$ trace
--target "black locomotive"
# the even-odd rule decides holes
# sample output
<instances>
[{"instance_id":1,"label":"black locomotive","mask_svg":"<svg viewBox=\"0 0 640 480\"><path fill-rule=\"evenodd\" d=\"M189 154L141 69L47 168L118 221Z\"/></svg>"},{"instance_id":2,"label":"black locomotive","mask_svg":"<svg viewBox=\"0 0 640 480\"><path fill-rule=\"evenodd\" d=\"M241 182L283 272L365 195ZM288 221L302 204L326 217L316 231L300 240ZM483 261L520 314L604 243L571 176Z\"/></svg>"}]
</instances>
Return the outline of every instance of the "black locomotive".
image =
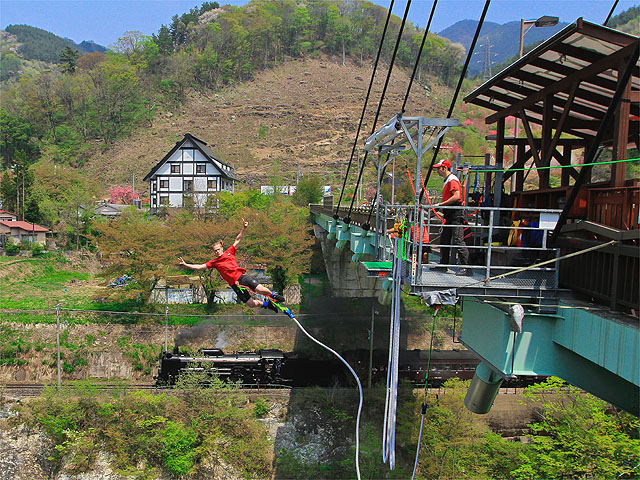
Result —
<instances>
[{"instance_id":1,"label":"black locomotive","mask_svg":"<svg viewBox=\"0 0 640 480\"><path fill-rule=\"evenodd\" d=\"M180 376L190 373L204 373L208 376L217 376L224 381L235 381L247 385L320 386L352 386L355 382L346 367L338 359L312 359L305 355L297 352L284 352L274 349L263 349L252 352L241 352L226 354L220 349L202 349L197 356L182 354L177 347L171 352L166 351L161 354L160 365L156 379L158 385L173 385ZM466 350L456 351L442 351L436 350L431 353L429 372L429 386L437 387L450 378L471 379L480 360L471 352ZM363 380L368 378L369 363L371 354L372 378L373 383L386 382L388 352L381 350L358 350L343 351L342 355ZM400 351L399 377L414 384L424 383L429 359L429 352L421 350Z\"/></svg>"},{"instance_id":2,"label":"black locomotive","mask_svg":"<svg viewBox=\"0 0 640 480\"><path fill-rule=\"evenodd\" d=\"M180 353L177 347L172 352L166 351L161 354L160 365L156 379L157 385L174 385L180 376L192 373L204 373L208 376L216 376L225 381L238 381L244 384L272 385L282 383L281 369L285 356L282 351L265 349L254 352L240 352L226 355L221 349L200 349L200 356L193 356Z\"/></svg>"}]
</instances>

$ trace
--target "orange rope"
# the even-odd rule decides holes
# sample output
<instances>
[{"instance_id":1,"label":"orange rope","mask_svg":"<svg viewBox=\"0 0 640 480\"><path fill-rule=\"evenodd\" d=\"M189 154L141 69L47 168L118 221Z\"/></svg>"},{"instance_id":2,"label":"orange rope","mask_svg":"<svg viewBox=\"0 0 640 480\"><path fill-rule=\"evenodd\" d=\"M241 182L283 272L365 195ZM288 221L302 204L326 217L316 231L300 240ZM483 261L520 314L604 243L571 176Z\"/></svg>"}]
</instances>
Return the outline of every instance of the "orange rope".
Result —
<instances>
[{"instance_id":1,"label":"orange rope","mask_svg":"<svg viewBox=\"0 0 640 480\"><path fill-rule=\"evenodd\" d=\"M425 187L423 179L422 172L420 172L420 178L422 186L422 188L425 193L428 204L433 207L433 203L432 205L427 189ZM446 220L440 216L434 208L433 211L436 216L441 220L442 224L446 224Z\"/></svg>"}]
</instances>

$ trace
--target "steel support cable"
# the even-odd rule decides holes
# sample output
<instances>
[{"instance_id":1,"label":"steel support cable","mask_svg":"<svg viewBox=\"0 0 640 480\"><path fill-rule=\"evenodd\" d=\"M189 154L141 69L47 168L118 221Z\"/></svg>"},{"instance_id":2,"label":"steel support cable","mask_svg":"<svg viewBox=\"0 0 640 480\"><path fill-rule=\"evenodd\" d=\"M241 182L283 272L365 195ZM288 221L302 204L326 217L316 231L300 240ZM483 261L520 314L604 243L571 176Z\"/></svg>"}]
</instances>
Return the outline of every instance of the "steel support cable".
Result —
<instances>
[{"instance_id":1,"label":"steel support cable","mask_svg":"<svg viewBox=\"0 0 640 480\"><path fill-rule=\"evenodd\" d=\"M394 237L394 252L392 298L392 303L390 323L390 342L387 372L387 384L385 406L385 413L383 429L383 462L389 461L389 467L392 471L395 467L395 437L397 413L397 396L399 361L400 329L401 286L402 276L402 256L403 242L402 238Z\"/></svg>"},{"instance_id":2,"label":"steel support cable","mask_svg":"<svg viewBox=\"0 0 640 480\"><path fill-rule=\"evenodd\" d=\"M297 325L304 334L311 340L336 356L348 369L355 379L359 390L359 403L356 424L355 439L356 437L356 448L355 459L357 479L360 480L361 478L359 463L359 430L361 414L363 403L363 392L361 383L356 373L344 358L340 356L337 352L319 341L309 334L302 326L294 316L289 316Z\"/></svg>"},{"instance_id":3,"label":"steel support cable","mask_svg":"<svg viewBox=\"0 0 640 480\"><path fill-rule=\"evenodd\" d=\"M434 0L431 11L425 30L419 50L417 56L409 83L402 106L401 112L404 113L406 105L412 86L413 81L420 61L421 56L424 46L436 8L438 0Z\"/></svg>"},{"instance_id":4,"label":"steel support cable","mask_svg":"<svg viewBox=\"0 0 640 480\"><path fill-rule=\"evenodd\" d=\"M619 0L615 0L615 1L606 19L603 24L603 26L607 26L608 23L611 18L614 11L617 6Z\"/></svg>"},{"instance_id":5,"label":"steel support cable","mask_svg":"<svg viewBox=\"0 0 640 480\"><path fill-rule=\"evenodd\" d=\"M463 287L472 287L480 284L484 284L493 280L499 279L536 268L553 263L559 262L563 260L577 256L617 244L619 240L613 240L608 242L581 250L559 257L548 260L525 267L521 268L505 273L497 275L465 285Z\"/></svg>"},{"instance_id":6,"label":"steel support cable","mask_svg":"<svg viewBox=\"0 0 640 480\"><path fill-rule=\"evenodd\" d=\"M387 16L381 37L371 77L365 101L359 123L347 169L345 175L343 184L338 203L333 218L337 220L339 218L338 213L350 170L362 124L374 80L385 37L388 25L395 0L391 0L391 3L389 7Z\"/></svg>"},{"instance_id":7,"label":"steel support cable","mask_svg":"<svg viewBox=\"0 0 640 480\"><path fill-rule=\"evenodd\" d=\"M480 31L483 25L491 0L486 0L484 8L471 44L462 70L459 79L446 119L451 117L455 108L456 101L463 83L475 46L479 37ZM442 143L445 136L441 136L438 142L432 158L426 178L425 183L427 185L434 165ZM423 192L422 190L421 192L418 203L422 200Z\"/></svg>"},{"instance_id":8,"label":"steel support cable","mask_svg":"<svg viewBox=\"0 0 640 480\"><path fill-rule=\"evenodd\" d=\"M631 79L632 72L636 67L636 63L639 56L640 47L640 43L636 41L632 51L629 57L629 60L622 74L618 69L618 85L605 114L602 118L597 132L584 158L585 163L591 163L596 156L605 130L608 126L620 102L622 95ZM574 202L582 186L593 167L581 168L577 179L575 181L559 219L550 237L550 246L554 245L561 230L567 219Z\"/></svg>"},{"instance_id":9,"label":"steel support cable","mask_svg":"<svg viewBox=\"0 0 640 480\"><path fill-rule=\"evenodd\" d=\"M385 81L372 127L371 136L375 132L377 123L391 75L404 28L412 0L408 0L400 27L399 28L398 35ZM363 158L355 188L356 193L360 183L367 157L368 151ZM350 217L356 196L354 193L349 209L348 213L344 220L345 223L350 223Z\"/></svg>"},{"instance_id":10,"label":"steel support cable","mask_svg":"<svg viewBox=\"0 0 640 480\"><path fill-rule=\"evenodd\" d=\"M419 49L410 80L403 102L401 109L401 112L404 113L407 101L411 91L412 85L420 60L421 56L435 11L437 4L438 0L434 0L431 11L425 30L421 44ZM373 206L376 204L373 201L370 207L367 221L366 222L366 226L370 225L370 221L373 211ZM386 171L386 165L382 172L381 178L384 178L384 174ZM385 160L385 164L388 157L389 153Z\"/></svg>"}]
</instances>

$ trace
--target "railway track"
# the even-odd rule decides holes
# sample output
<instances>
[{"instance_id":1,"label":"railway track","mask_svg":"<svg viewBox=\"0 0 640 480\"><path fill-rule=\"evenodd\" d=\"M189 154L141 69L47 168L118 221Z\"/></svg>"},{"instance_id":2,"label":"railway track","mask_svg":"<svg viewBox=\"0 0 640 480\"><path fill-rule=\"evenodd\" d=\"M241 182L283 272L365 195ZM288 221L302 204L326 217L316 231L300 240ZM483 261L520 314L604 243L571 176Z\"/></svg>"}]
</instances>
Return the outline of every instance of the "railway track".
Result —
<instances>
[{"instance_id":1,"label":"railway track","mask_svg":"<svg viewBox=\"0 0 640 480\"><path fill-rule=\"evenodd\" d=\"M179 393L178 389L171 387L159 387L152 383L130 384L108 383L96 383L87 385L83 383L82 387L88 387L100 392L127 391L138 391L142 390L168 394ZM40 396L44 391L45 387L55 387L55 385L48 384L26 383L2 383L0 386L0 397L23 398ZM272 398L284 398L288 397L292 389L288 387L272 386L267 387L251 385L241 385L242 392L250 396L256 395ZM60 388L64 390L71 390L79 388L81 386L70 384L63 384ZM224 391L219 391L220 394L224 394L229 393Z\"/></svg>"},{"instance_id":2,"label":"railway track","mask_svg":"<svg viewBox=\"0 0 640 480\"><path fill-rule=\"evenodd\" d=\"M2 383L0 386L0 398L22 398L41 396L46 386L54 387L54 385L47 384L25 383ZM99 391L103 392L124 391L138 391L142 390L149 391L160 394L176 394L182 391L173 387L159 387L152 383L130 384L125 385L116 383L97 383L89 385ZM290 397L293 392L304 390L311 387L262 386L258 387L254 385L241 385L241 391L250 397L259 396L274 399L286 399ZM525 389L520 387L502 387L499 392L501 394L520 394ZM445 389L439 388L429 388L427 392L435 394L443 393ZM61 385L62 389L70 390L79 387L76 385L68 385ZM347 388L337 388L340 390L350 391L353 389ZM223 395L229 393L222 390L217 392ZM421 386L417 385L415 390L422 390Z\"/></svg>"}]
</instances>

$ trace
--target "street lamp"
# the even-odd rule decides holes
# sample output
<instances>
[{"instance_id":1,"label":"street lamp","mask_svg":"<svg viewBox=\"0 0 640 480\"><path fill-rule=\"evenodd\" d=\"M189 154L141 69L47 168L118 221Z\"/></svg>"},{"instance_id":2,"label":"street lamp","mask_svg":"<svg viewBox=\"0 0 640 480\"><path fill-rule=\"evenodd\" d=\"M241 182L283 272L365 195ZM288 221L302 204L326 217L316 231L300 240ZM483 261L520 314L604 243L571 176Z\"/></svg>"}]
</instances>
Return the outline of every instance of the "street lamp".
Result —
<instances>
[{"instance_id":1,"label":"street lamp","mask_svg":"<svg viewBox=\"0 0 640 480\"><path fill-rule=\"evenodd\" d=\"M534 20L527 20L521 19L520 31L519 46L519 58L523 58L524 41L524 37L527 32L533 27L546 27L553 26L557 25L559 18L552 16L546 16L546 15ZM515 119L514 132L514 138L518 137L519 128L518 122L518 118L516 115Z\"/></svg>"},{"instance_id":2,"label":"street lamp","mask_svg":"<svg viewBox=\"0 0 640 480\"><path fill-rule=\"evenodd\" d=\"M519 58L522 58L524 53L524 35L533 27L546 27L558 25L559 18L557 17L544 15L535 20L529 20L521 19L519 45ZM517 115L516 114L514 124L514 139L518 139L519 129L519 124ZM513 191L514 187L514 183L512 179L511 184L511 190Z\"/></svg>"},{"instance_id":3,"label":"street lamp","mask_svg":"<svg viewBox=\"0 0 640 480\"><path fill-rule=\"evenodd\" d=\"M527 20L521 19L520 33L519 52L519 58L523 57L523 44L524 36L533 26L538 27L545 27L554 26L558 24L559 18L552 16L546 16L546 15L534 20ZM525 29L526 25L528 28Z\"/></svg>"}]
</instances>

